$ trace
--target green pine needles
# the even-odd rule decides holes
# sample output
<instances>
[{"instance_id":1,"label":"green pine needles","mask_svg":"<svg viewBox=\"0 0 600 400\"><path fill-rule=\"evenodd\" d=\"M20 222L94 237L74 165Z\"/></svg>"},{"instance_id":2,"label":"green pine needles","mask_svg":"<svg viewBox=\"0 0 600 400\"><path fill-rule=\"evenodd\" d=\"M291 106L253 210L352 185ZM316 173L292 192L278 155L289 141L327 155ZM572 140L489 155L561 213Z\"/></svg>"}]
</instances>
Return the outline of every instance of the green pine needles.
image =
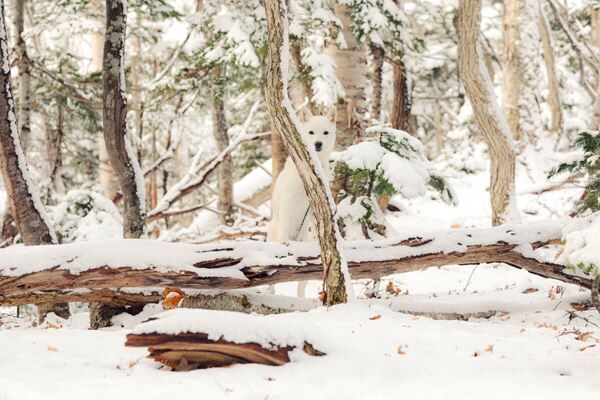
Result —
<instances>
[{"instance_id":1,"label":"green pine needles","mask_svg":"<svg viewBox=\"0 0 600 400\"><path fill-rule=\"evenodd\" d=\"M583 150L583 158L569 163L562 163L556 168L550 171L549 178L564 173L587 173L588 179L583 196L576 205L576 210L577 214L600 211L600 203L599 199L600 195L600 136L598 131L584 131L578 135L575 144Z\"/></svg>"}]
</instances>

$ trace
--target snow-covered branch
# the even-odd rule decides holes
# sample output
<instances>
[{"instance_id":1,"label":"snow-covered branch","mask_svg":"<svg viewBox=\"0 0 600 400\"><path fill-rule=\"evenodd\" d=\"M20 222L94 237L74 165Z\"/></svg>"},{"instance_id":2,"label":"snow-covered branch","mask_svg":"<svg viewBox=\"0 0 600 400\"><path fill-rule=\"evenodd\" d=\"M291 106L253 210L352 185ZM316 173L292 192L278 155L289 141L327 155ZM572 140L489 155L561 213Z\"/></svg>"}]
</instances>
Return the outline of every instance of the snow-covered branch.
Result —
<instances>
[{"instance_id":1,"label":"snow-covered branch","mask_svg":"<svg viewBox=\"0 0 600 400\"><path fill-rule=\"evenodd\" d=\"M192 289L234 289L294 281L322 279L322 267L317 244L293 242L287 245L252 241L229 241L196 245L145 240L112 240L51 246L21 247L8 248L0 254L0 304L25 304L35 301L62 301L77 292L88 288L96 300L100 289L176 287ZM484 263L504 263L537 275L591 288L591 280L573 274L562 265L544 260L533 250L560 238L566 219L532 224L479 229L461 229L406 235L379 241L349 241L342 244L352 277L356 279L367 278L375 279L393 274L414 271L434 266L451 265L470 265Z\"/></svg>"}]
</instances>

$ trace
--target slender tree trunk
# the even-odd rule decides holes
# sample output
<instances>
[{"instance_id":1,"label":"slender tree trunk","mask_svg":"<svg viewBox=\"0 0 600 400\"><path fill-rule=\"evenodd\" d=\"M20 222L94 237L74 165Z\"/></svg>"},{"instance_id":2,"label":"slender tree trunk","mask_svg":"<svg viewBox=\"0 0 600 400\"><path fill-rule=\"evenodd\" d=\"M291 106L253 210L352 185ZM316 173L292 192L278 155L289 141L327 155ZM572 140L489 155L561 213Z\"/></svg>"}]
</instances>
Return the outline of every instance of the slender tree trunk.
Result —
<instances>
[{"instance_id":1,"label":"slender tree trunk","mask_svg":"<svg viewBox=\"0 0 600 400\"><path fill-rule=\"evenodd\" d=\"M596 50L599 55L600 53L600 9L593 9L591 14L592 36L592 41ZM594 119L593 125L594 129L600 129L600 95L596 97ZM600 94L600 73L598 73L596 83L596 91Z\"/></svg>"},{"instance_id":2,"label":"slender tree trunk","mask_svg":"<svg viewBox=\"0 0 600 400\"><path fill-rule=\"evenodd\" d=\"M550 107L552 115L551 125L550 127L551 131L557 134L561 134L563 127L563 119L559 88L559 82L557 74L550 28L549 23L540 3L540 11L539 30L543 48L543 52L547 76L548 82L548 103Z\"/></svg>"},{"instance_id":3,"label":"slender tree trunk","mask_svg":"<svg viewBox=\"0 0 600 400\"><path fill-rule=\"evenodd\" d=\"M10 79L9 49L6 31L4 2L0 2L0 49L3 67L0 73L0 166L11 212L22 239L25 245L39 245L56 243L56 238L45 217L45 211L29 173L25 156L21 144L12 94ZM68 316L68 304L62 303L45 307L38 307L40 322L44 319L47 312L53 311L63 316Z\"/></svg>"},{"instance_id":4,"label":"slender tree trunk","mask_svg":"<svg viewBox=\"0 0 600 400\"><path fill-rule=\"evenodd\" d=\"M519 141L525 137L533 144L542 133L543 129L541 114L539 92L541 92L540 70L541 58L540 47L539 16L540 8L537 0L504 0L504 46L503 69L503 110L514 139Z\"/></svg>"},{"instance_id":5,"label":"slender tree trunk","mask_svg":"<svg viewBox=\"0 0 600 400\"><path fill-rule=\"evenodd\" d=\"M131 146L128 140L126 122L127 107L125 93L125 69L124 60L126 17L124 0L106 0L106 32L104 48L103 67L103 117L104 137L110 161L113 168L117 175L123 196L124 215L123 224L124 238L138 238L144 235L146 222L145 191L143 177Z\"/></svg>"},{"instance_id":6,"label":"slender tree trunk","mask_svg":"<svg viewBox=\"0 0 600 400\"><path fill-rule=\"evenodd\" d=\"M380 121L381 115L382 91L383 68L385 53L383 48L372 43L370 45L370 49L372 57L372 62L373 72L372 70L373 91L370 118Z\"/></svg>"},{"instance_id":7,"label":"slender tree trunk","mask_svg":"<svg viewBox=\"0 0 600 400\"><path fill-rule=\"evenodd\" d=\"M365 74L367 62L365 46L358 42L352 31L352 23L348 14L348 5L336 3L335 8L335 15L343 24L338 36L344 40L346 46L342 49L336 44L330 44L325 49L325 53L331 56L336 65L336 75L346 93L344 99L339 100L337 106L336 149L344 149L351 145L362 136L365 124L366 102L365 88L366 80Z\"/></svg>"},{"instance_id":8,"label":"slender tree trunk","mask_svg":"<svg viewBox=\"0 0 600 400\"><path fill-rule=\"evenodd\" d=\"M99 161L98 176L99 182L105 196L111 200L117 198L118 188L118 181L109 159L108 153L105 142L103 131L98 131L96 141L98 145ZM94 72L102 73L103 67L103 58L104 36L97 33L91 33L92 53L92 64ZM92 4L95 11L100 16L104 11L104 5L102 0L92 0Z\"/></svg>"},{"instance_id":9,"label":"slender tree trunk","mask_svg":"<svg viewBox=\"0 0 600 400\"><path fill-rule=\"evenodd\" d=\"M521 136L521 132L519 126L519 110L518 105L522 82L521 81L522 76L520 67L517 47L519 40L519 23L521 0L504 0L503 25L503 50L502 67L503 71L502 94L502 109L505 116L511 133L515 140L519 140Z\"/></svg>"},{"instance_id":10,"label":"slender tree trunk","mask_svg":"<svg viewBox=\"0 0 600 400\"><path fill-rule=\"evenodd\" d=\"M393 102L390 120L393 128L403 130L412 134L410 127L411 113L411 98L410 89L408 85L407 78L406 68L403 62L399 61L393 65Z\"/></svg>"},{"instance_id":11,"label":"slender tree trunk","mask_svg":"<svg viewBox=\"0 0 600 400\"><path fill-rule=\"evenodd\" d=\"M226 155L220 164L217 171L218 175L217 192L218 190L218 209L221 213L219 217L221 224L228 225L232 225L234 221L233 208L233 163L230 155ZM222 83L216 82L211 89L210 100L213 124L213 135L216 142L219 152L223 152L230 144L227 128L222 87ZM223 73L222 68L218 67L213 70L213 78L220 81L223 77Z\"/></svg>"},{"instance_id":12,"label":"slender tree trunk","mask_svg":"<svg viewBox=\"0 0 600 400\"><path fill-rule=\"evenodd\" d=\"M26 153L31 133L31 101L30 97L31 89L31 73L30 75L31 63L27 51L26 43L23 37L24 25L24 4L25 0L14 0L15 11L13 20L16 39L15 44L15 50L17 57L17 62L19 78L18 93L18 126L21 137L22 146Z\"/></svg>"},{"instance_id":13,"label":"slender tree trunk","mask_svg":"<svg viewBox=\"0 0 600 400\"><path fill-rule=\"evenodd\" d=\"M317 114L318 110L317 109L312 101L314 94L312 90L311 82L305 66L302 60L301 52L302 50L300 41L295 41L291 43L290 53L297 71L297 75L293 85L290 89L290 98L291 96L294 107L297 107L307 99L309 108L313 114ZM296 98L295 105L294 102L294 98Z\"/></svg>"},{"instance_id":14,"label":"slender tree trunk","mask_svg":"<svg viewBox=\"0 0 600 400\"><path fill-rule=\"evenodd\" d=\"M52 184L52 189L56 193L61 194L65 194L65 188L60 175L60 171L62 167L62 153L61 149L64 136L64 99L58 99L57 115L58 114L56 129L48 126L46 128L46 144L49 172L49 177Z\"/></svg>"},{"instance_id":15,"label":"slender tree trunk","mask_svg":"<svg viewBox=\"0 0 600 400\"><path fill-rule=\"evenodd\" d=\"M315 165L318 161L314 151L310 153L304 144L300 131L300 124L290 104L287 89L287 75L289 71L282 69L282 65L287 67L289 60L289 45L287 8L284 0L265 0L268 32L268 52L266 90L267 105L276 131L281 137L288 152L300 174L305 190L309 197L310 206L313 211L324 270L325 304L330 305L346 302L351 285L347 270L347 265L341 254L338 238L340 237L334 217L335 207L327 181L321 169L316 170Z\"/></svg>"},{"instance_id":16,"label":"slender tree trunk","mask_svg":"<svg viewBox=\"0 0 600 400\"><path fill-rule=\"evenodd\" d=\"M490 189L492 212L492 224L497 225L507 222L514 222L519 219L518 212L516 205L514 184L515 174L515 147L505 118L499 110L492 88L492 83L483 62L480 25L481 19L481 5L480 0L460 0L458 10L458 60L460 75L471 103L477 124L487 143L490 155Z\"/></svg>"}]
</instances>

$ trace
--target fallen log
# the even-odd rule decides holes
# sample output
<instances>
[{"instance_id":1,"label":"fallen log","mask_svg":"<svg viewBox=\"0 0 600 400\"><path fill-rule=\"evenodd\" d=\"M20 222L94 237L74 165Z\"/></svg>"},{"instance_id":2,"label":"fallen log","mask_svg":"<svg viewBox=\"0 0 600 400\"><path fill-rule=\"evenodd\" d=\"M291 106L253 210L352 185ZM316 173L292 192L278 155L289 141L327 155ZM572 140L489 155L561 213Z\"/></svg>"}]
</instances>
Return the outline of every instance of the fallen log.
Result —
<instances>
[{"instance_id":1,"label":"fallen log","mask_svg":"<svg viewBox=\"0 0 600 400\"><path fill-rule=\"evenodd\" d=\"M291 361L289 353L297 348L301 348L307 354L313 356L321 356L325 354L318 350L308 341L317 338L318 334L289 320L285 319L220 311L194 310L179 309L166 312L148 320L134 328L133 333L127 335L126 346L133 347L148 347L149 351L148 357L168 366L176 371L184 371L201 368L220 367L241 363L253 363L276 366L282 365Z\"/></svg>"},{"instance_id":2,"label":"fallen log","mask_svg":"<svg viewBox=\"0 0 600 400\"><path fill-rule=\"evenodd\" d=\"M88 289L95 295L100 295L99 289L118 289L136 287L173 287L193 289L238 289L285 282L322 279L323 273L317 243L298 243L282 244L253 241L231 241L195 245L131 239L88 242L49 246L13 247L0 251L0 305L28 304L34 300L52 302L65 301L65 290ZM533 250L559 238L565 221L550 221L522 226L503 226L486 229L458 229L372 241L344 242L344 248L352 277L376 279L393 274L415 271L434 266L503 263L545 277L590 288L592 280L574 275L562 265L541 259Z\"/></svg>"}]
</instances>

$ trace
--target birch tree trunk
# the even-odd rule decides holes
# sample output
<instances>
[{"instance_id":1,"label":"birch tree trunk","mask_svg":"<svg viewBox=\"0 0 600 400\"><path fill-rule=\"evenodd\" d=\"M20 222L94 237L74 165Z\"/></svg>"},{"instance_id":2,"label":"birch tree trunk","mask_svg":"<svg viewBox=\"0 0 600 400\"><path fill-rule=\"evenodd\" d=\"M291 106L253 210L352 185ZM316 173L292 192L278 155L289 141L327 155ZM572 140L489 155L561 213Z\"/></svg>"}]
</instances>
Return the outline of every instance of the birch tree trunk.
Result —
<instances>
[{"instance_id":1,"label":"birch tree trunk","mask_svg":"<svg viewBox=\"0 0 600 400\"><path fill-rule=\"evenodd\" d=\"M557 74L550 28L549 23L540 3L539 31L542 43L543 51L548 83L548 103L550 107L552 115L550 130L558 135L562 132L563 126L563 120L562 109L560 99L559 82Z\"/></svg>"},{"instance_id":2,"label":"birch tree trunk","mask_svg":"<svg viewBox=\"0 0 600 400\"><path fill-rule=\"evenodd\" d=\"M24 4L25 0L14 0L15 13L14 16L14 30L16 38L15 45L15 50L17 57L18 74L19 78L18 91L18 126L21 137L22 146L26 153L31 133L31 127L30 123L31 117L31 100L30 96L31 90L31 73L30 75L31 63L27 51L26 43L23 37L24 25Z\"/></svg>"},{"instance_id":3,"label":"birch tree trunk","mask_svg":"<svg viewBox=\"0 0 600 400\"><path fill-rule=\"evenodd\" d=\"M124 238L138 238L144 235L146 222L145 191L143 177L131 146L128 140L126 122L127 107L125 93L125 68L124 61L126 17L124 0L106 0L106 28L103 63L103 116L104 138L110 161L113 169L116 173L123 196L124 217L123 224Z\"/></svg>"},{"instance_id":4,"label":"birch tree trunk","mask_svg":"<svg viewBox=\"0 0 600 400\"><path fill-rule=\"evenodd\" d=\"M230 155L226 155L220 164L217 171L218 175L217 189L218 195L218 206L220 223L226 225L232 225L234 221L233 208L233 163ZM230 144L227 128L222 88L222 83L216 82L211 89L210 99L213 127L213 135L217 145L219 153L224 151ZM222 69L218 67L213 70L213 78L220 81L223 77Z\"/></svg>"},{"instance_id":5,"label":"birch tree trunk","mask_svg":"<svg viewBox=\"0 0 600 400\"><path fill-rule=\"evenodd\" d=\"M352 23L348 14L348 5L336 3L335 8L335 15L343 24L338 36L346 44L341 48L335 44L330 44L326 47L324 52L332 58L336 65L336 75L346 93L344 99L339 100L337 104L337 121L336 125L337 149L344 149L351 145L362 135L366 110L366 100L365 89L366 79L365 75L367 62L365 46L358 42L352 31Z\"/></svg>"},{"instance_id":6,"label":"birch tree trunk","mask_svg":"<svg viewBox=\"0 0 600 400\"><path fill-rule=\"evenodd\" d=\"M371 109L371 118L379 121L381 117L382 89L383 69L385 53L383 48L382 48L372 43L370 45L370 49L372 57L372 79L373 91Z\"/></svg>"},{"instance_id":7,"label":"birch tree trunk","mask_svg":"<svg viewBox=\"0 0 600 400\"><path fill-rule=\"evenodd\" d=\"M490 190L492 213L492 224L497 225L507 222L514 222L519 219L514 195L515 163L515 150L508 125L498 106L494 95L492 83L483 61L480 24L481 20L481 5L480 0L460 0L458 10L458 60L460 75L473 109L476 121L488 146L490 157Z\"/></svg>"},{"instance_id":8,"label":"birch tree trunk","mask_svg":"<svg viewBox=\"0 0 600 400\"><path fill-rule=\"evenodd\" d=\"M541 114L539 93L541 89L540 84L540 70L541 58L540 51L539 14L540 10L538 2L533 0L505 0L503 22L504 28L503 81L502 86L503 100L502 107L514 140L521 140L525 135L530 142L535 142L537 137L542 134L543 128Z\"/></svg>"},{"instance_id":9,"label":"birch tree trunk","mask_svg":"<svg viewBox=\"0 0 600 400\"><path fill-rule=\"evenodd\" d=\"M503 47L502 70L503 75L502 88L502 109L505 116L511 133L515 140L519 140L521 136L521 132L519 128L519 111L518 107L519 95L521 91L521 75L517 50L517 44L519 40L519 28L518 21L520 13L520 4L521 0L504 0L503 25Z\"/></svg>"},{"instance_id":10,"label":"birch tree trunk","mask_svg":"<svg viewBox=\"0 0 600 400\"><path fill-rule=\"evenodd\" d=\"M98 146L99 160L98 179L103 191L104 196L110 199L115 199L118 192L118 181L109 159L108 153L105 142L103 131L98 131L96 141ZM104 39L103 35L96 33L91 33L92 55L92 61L93 71L100 73L103 69L103 57ZM104 6L102 0L92 0L92 5L97 14L104 13Z\"/></svg>"},{"instance_id":11,"label":"birch tree trunk","mask_svg":"<svg viewBox=\"0 0 600 400\"><path fill-rule=\"evenodd\" d=\"M0 49L2 60L2 69L0 73L0 166L12 216L23 241L27 246L32 245L53 244L57 242L54 233L48 224L45 215L45 211L29 173L25 156L21 144L15 111L10 80L10 67L8 49L9 49L6 31L4 1L0 5ZM40 322L48 312L53 311L64 317L68 315L68 304L63 303L53 305L38 307Z\"/></svg>"},{"instance_id":12,"label":"birch tree trunk","mask_svg":"<svg viewBox=\"0 0 600 400\"><path fill-rule=\"evenodd\" d=\"M266 92L267 104L275 130L280 136L287 151L299 172L314 215L324 272L324 301L327 306L346 302L351 284L347 271L347 265L341 254L338 240L340 236L334 218L335 205L324 173L313 150L306 147L301 136L300 124L291 106L287 92L289 55L288 18L285 0L265 0L268 32L268 50Z\"/></svg>"}]
</instances>

